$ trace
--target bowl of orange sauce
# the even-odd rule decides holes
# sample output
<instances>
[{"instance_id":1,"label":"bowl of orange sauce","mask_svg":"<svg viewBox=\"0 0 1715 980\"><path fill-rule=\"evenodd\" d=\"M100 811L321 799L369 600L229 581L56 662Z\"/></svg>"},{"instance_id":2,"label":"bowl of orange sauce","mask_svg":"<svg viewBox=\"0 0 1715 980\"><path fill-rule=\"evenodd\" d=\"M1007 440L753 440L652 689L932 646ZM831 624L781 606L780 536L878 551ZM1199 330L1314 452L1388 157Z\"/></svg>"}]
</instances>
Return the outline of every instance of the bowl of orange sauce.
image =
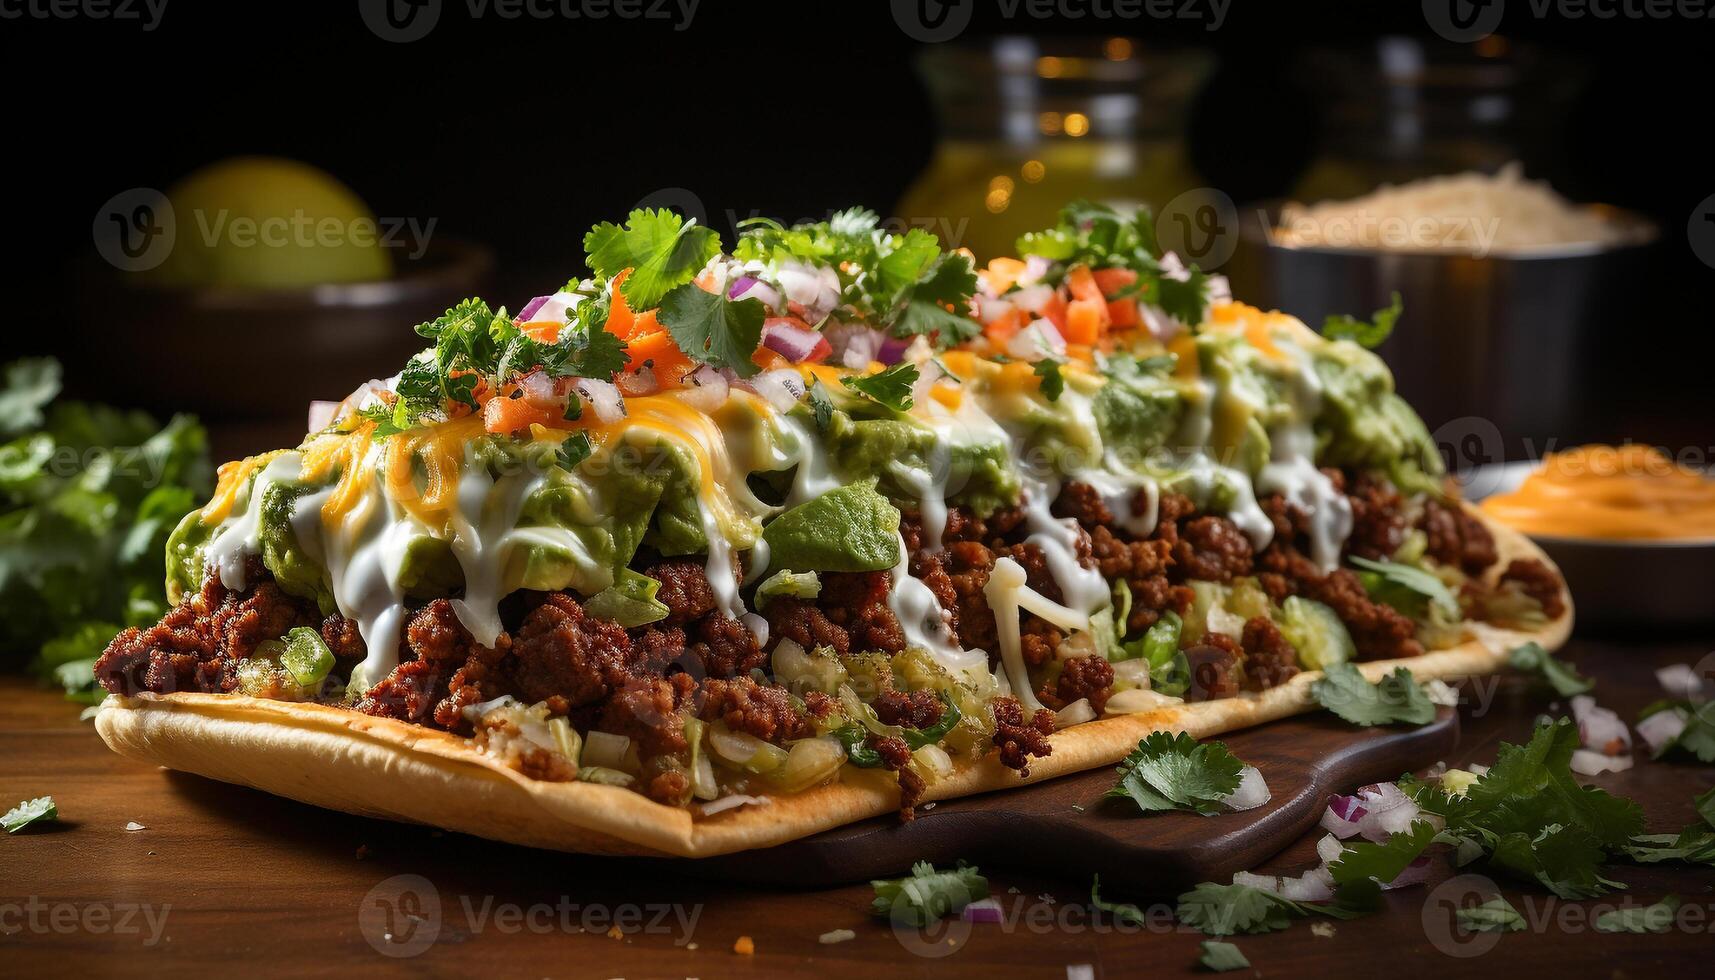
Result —
<instances>
[{"instance_id":1,"label":"bowl of orange sauce","mask_svg":"<svg viewBox=\"0 0 1715 980\"><path fill-rule=\"evenodd\" d=\"M1486 517L1529 535L1559 564L1572 590L1581 623L1674 626L1715 621L1715 478L1650 446L1628 444L1619 446L1589 445L1547 454L1539 463L1508 463L1473 477L1469 487Z\"/></svg>"}]
</instances>

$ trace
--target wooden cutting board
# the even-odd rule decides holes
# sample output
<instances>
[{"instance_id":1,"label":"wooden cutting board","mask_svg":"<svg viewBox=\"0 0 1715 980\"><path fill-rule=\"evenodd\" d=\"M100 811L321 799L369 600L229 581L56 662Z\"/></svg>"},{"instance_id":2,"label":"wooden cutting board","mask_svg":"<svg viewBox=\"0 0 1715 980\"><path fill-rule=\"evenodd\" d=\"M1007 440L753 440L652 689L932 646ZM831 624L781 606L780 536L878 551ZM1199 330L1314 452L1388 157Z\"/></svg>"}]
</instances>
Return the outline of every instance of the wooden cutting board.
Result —
<instances>
[{"instance_id":1,"label":"wooden cutting board","mask_svg":"<svg viewBox=\"0 0 1715 980\"><path fill-rule=\"evenodd\" d=\"M1026 869L1086 881L1095 873L1124 893L1172 894L1200 881L1228 881L1234 872L1254 868L1310 831L1319 821L1330 795L1427 767L1451 756L1460 736L1457 712L1441 707L1434 722L1416 729L1384 728L1356 729L1323 712L1289 719L1222 737L1234 755L1262 771L1272 793L1270 802L1253 810L1207 817L1189 813L1142 815L1127 801L1102 799L1117 777L1111 766L1012 790L940 802L903 825L892 815L842 827L766 850L675 864L684 873L771 884L825 885L896 876L921 859L943 867L961 860L986 868Z\"/></svg>"}]
</instances>

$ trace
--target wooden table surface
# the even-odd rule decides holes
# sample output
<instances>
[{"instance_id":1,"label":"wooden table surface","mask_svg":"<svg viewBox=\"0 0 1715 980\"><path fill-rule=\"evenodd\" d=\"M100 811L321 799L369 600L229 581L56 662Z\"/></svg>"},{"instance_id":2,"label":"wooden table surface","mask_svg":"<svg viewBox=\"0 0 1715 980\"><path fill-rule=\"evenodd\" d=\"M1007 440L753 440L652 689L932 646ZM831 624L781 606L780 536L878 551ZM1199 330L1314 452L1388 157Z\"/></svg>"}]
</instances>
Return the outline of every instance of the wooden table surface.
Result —
<instances>
[{"instance_id":1,"label":"wooden table surface","mask_svg":"<svg viewBox=\"0 0 1715 980\"><path fill-rule=\"evenodd\" d=\"M1148 926L1119 926L1089 913L1089 883L984 867L1007 920L999 924L943 923L926 934L870 919L867 885L800 891L732 886L675 867L544 853L431 830L327 812L231 786L138 765L115 756L58 696L11 678L0 683L0 800L54 795L60 823L0 839L0 974L12 976L255 972L267 975L349 970L505 977L956 976L1112 977L1193 972L1203 936L1177 926L1157 896L1104 894L1149 908ZM1707 976L1715 928L1715 869L1620 864L1608 872L1631 890L1594 901L1566 902L1501 881L1499 890L1532 922L1527 932L1471 938L1451 932L1449 911L1472 883L1440 868L1430 884L1389 893L1386 910L1318 936L1306 920L1280 933L1235 938L1259 975L1404 976L1516 972L1539 976ZM1660 664L1701 662L1711 647L1695 639L1628 643L1578 640L1568 650L1580 668L1599 679L1597 698L1627 718L1660 694L1651 671ZM1499 740L1522 741L1553 698L1521 678L1485 679L1467 688L1463 738L1449 764L1491 763ZM1589 780L1642 803L1651 832L1676 831L1695 818L1691 797L1715 782L1715 768L1641 756L1634 769ZM1590 926L1595 914L1618 903L1651 903L1672 892L1686 902L1672 931L1658 935L1600 934ZM1316 863L1312 834L1265 866L1291 875ZM852 929L855 939L822 946L821 933ZM741 935L754 941L754 956L732 951Z\"/></svg>"}]
</instances>

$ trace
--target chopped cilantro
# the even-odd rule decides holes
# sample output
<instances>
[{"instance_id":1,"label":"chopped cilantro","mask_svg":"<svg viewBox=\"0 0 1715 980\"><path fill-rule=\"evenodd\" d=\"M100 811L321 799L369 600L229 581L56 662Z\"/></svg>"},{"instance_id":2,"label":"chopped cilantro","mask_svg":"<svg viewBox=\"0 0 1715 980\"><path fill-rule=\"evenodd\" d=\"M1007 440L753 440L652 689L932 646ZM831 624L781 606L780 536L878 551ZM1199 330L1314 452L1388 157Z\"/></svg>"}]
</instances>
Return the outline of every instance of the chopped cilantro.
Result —
<instances>
[{"instance_id":1,"label":"chopped cilantro","mask_svg":"<svg viewBox=\"0 0 1715 980\"><path fill-rule=\"evenodd\" d=\"M1672 929L1682 902L1677 895L1668 895L1662 901L1649 906L1620 908L1603 912L1595 920L1595 930L1604 933L1665 933Z\"/></svg>"},{"instance_id":2,"label":"chopped cilantro","mask_svg":"<svg viewBox=\"0 0 1715 980\"><path fill-rule=\"evenodd\" d=\"M22 802L0 817L0 825L7 833L16 833L32 824L57 820L57 807L51 795Z\"/></svg>"},{"instance_id":3,"label":"chopped cilantro","mask_svg":"<svg viewBox=\"0 0 1715 980\"><path fill-rule=\"evenodd\" d=\"M1352 724L1363 726L1403 723L1422 725L1434 720L1436 708L1406 668L1400 667L1373 686L1354 665L1342 662L1325 666L1323 677L1311 684L1311 691L1318 703Z\"/></svg>"},{"instance_id":4,"label":"chopped cilantro","mask_svg":"<svg viewBox=\"0 0 1715 980\"><path fill-rule=\"evenodd\" d=\"M918 369L914 364L902 362L875 374L845 377L841 379L843 385L879 404L898 412L908 411L913 405L912 389L918 378Z\"/></svg>"},{"instance_id":5,"label":"chopped cilantro","mask_svg":"<svg viewBox=\"0 0 1715 980\"><path fill-rule=\"evenodd\" d=\"M1065 383L1062 371L1063 362L1053 357L1045 357L1033 363L1033 371L1040 380L1040 388L1044 396L1051 402L1057 401L1064 391Z\"/></svg>"},{"instance_id":6,"label":"chopped cilantro","mask_svg":"<svg viewBox=\"0 0 1715 980\"><path fill-rule=\"evenodd\" d=\"M1142 812L1190 810L1207 815L1220 812L1220 801L1239 787L1243 764L1219 741L1200 743L1186 733L1172 733L1157 731L1142 739L1118 768L1120 780L1104 795L1109 798L1131 799Z\"/></svg>"},{"instance_id":7,"label":"chopped cilantro","mask_svg":"<svg viewBox=\"0 0 1715 980\"><path fill-rule=\"evenodd\" d=\"M1474 907L1459 908L1455 913L1455 920L1459 928L1467 932L1514 932L1526 929L1526 923L1522 915L1503 897L1497 896Z\"/></svg>"},{"instance_id":8,"label":"chopped cilantro","mask_svg":"<svg viewBox=\"0 0 1715 980\"><path fill-rule=\"evenodd\" d=\"M1369 882L1390 883L1427 849L1438 832L1428 820L1416 820L1407 830L1391 834L1385 842L1358 841L1346 845L1340 858L1330 865L1329 870L1337 886Z\"/></svg>"},{"instance_id":9,"label":"chopped cilantro","mask_svg":"<svg viewBox=\"0 0 1715 980\"><path fill-rule=\"evenodd\" d=\"M631 270L620 290L634 310L654 309L670 291L691 281L720 250L720 238L715 232L666 209L638 209L631 212L623 228L607 221L594 227L583 239L591 269L599 276L611 279L627 268Z\"/></svg>"},{"instance_id":10,"label":"chopped cilantro","mask_svg":"<svg viewBox=\"0 0 1715 980\"><path fill-rule=\"evenodd\" d=\"M1134 296L1194 328L1204 320L1209 302L1209 277L1192 265L1181 277L1171 276L1163 265L1151 212L1141 207L1129 218L1109 206L1076 200L1062 209L1054 228L1021 237L1016 244L1020 257L1035 255L1057 263L1046 277L1052 284L1072 266L1082 264L1092 269L1121 268L1137 273L1136 283L1110 298Z\"/></svg>"},{"instance_id":11,"label":"chopped cilantro","mask_svg":"<svg viewBox=\"0 0 1715 980\"><path fill-rule=\"evenodd\" d=\"M1200 945L1202 952L1199 964L1214 972L1224 972L1250 968L1251 964L1237 947L1230 943L1212 940L1204 940Z\"/></svg>"},{"instance_id":12,"label":"chopped cilantro","mask_svg":"<svg viewBox=\"0 0 1715 980\"><path fill-rule=\"evenodd\" d=\"M1638 863L1680 862L1690 864L1715 865L1715 832L1702 825L1692 825L1678 834L1648 834L1635 836L1620 850L1628 858Z\"/></svg>"},{"instance_id":13,"label":"chopped cilantro","mask_svg":"<svg viewBox=\"0 0 1715 980\"><path fill-rule=\"evenodd\" d=\"M818 379L811 383L808 392L808 401L811 409L813 420L819 432L826 432L832 420L833 406L827 390Z\"/></svg>"},{"instance_id":14,"label":"chopped cilantro","mask_svg":"<svg viewBox=\"0 0 1715 980\"><path fill-rule=\"evenodd\" d=\"M694 360L719 368L729 368L742 377L753 376L760 370L752 358L759 343L765 312L764 304L752 297L733 302L722 292L710 293L693 284L685 284L668 293L661 303L658 316L680 349Z\"/></svg>"},{"instance_id":15,"label":"chopped cilantro","mask_svg":"<svg viewBox=\"0 0 1715 980\"><path fill-rule=\"evenodd\" d=\"M929 862L921 861L914 865L910 876L889 880L872 880L875 896L870 913L900 923L921 927L963 909L972 902L987 898L988 880L980 875L977 868L961 865L952 871L938 872Z\"/></svg>"},{"instance_id":16,"label":"chopped cilantro","mask_svg":"<svg viewBox=\"0 0 1715 980\"><path fill-rule=\"evenodd\" d=\"M1653 758L1661 758L1678 749L1706 763L1715 762L1715 700L1697 704L1683 700L1668 700L1655 702L1642 710L1639 720L1663 711L1673 711L1685 719L1685 726L1677 736L1662 743L1652 753Z\"/></svg>"},{"instance_id":17,"label":"chopped cilantro","mask_svg":"<svg viewBox=\"0 0 1715 980\"><path fill-rule=\"evenodd\" d=\"M1560 660L1536 642L1530 642L1513 649L1508 655L1509 665L1516 670L1539 673L1558 695L1565 697L1586 693L1593 689L1595 682L1579 674L1573 666Z\"/></svg>"},{"instance_id":18,"label":"chopped cilantro","mask_svg":"<svg viewBox=\"0 0 1715 980\"><path fill-rule=\"evenodd\" d=\"M1373 349L1389 338L1403 310L1401 294L1395 290L1389 307L1375 312L1370 322L1361 321L1349 315L1331 315L1326 318L1321 332L1325 337L1335 340L1351 340L1363 347Z\"/></svg>"},{"instance_id":19,"label":"chopped cilantro","mask_svg":"<svg viewBox=\"0 0 1715 980\"><path fill-rule=\"evenodd\" d=\"M568 471L574 470L584 461L592 455L594 447L587 433L581 430L569 436L562 442L556 455L557 465Z\"/></svg>"}]
</instances>

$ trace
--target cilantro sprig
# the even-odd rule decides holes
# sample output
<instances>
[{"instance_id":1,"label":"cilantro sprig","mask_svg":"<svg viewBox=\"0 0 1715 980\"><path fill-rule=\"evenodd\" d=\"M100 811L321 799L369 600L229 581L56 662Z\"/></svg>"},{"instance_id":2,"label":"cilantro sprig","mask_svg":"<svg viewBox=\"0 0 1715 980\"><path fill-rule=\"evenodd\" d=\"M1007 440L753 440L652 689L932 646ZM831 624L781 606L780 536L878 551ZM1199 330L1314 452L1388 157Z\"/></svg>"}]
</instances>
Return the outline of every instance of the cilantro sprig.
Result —
<instances>
[{"instance_id":1,"label":"cilantro sprig","mask_svg":"<svg viewBox=\"0 0 1715 980\"><path fill-rule=\"evenodd\" d=\"M961 864L952 871L937 871L928 861L920 861L913 866L911 875L897 879L872 880L875 896L871 906L871 914L899 923L922 927L947 915L962 911L970 903L988 897L988 880L978 873L978 869Z\"/></svg>"},{"instance_id":2,"label":"cilantro sprig","mask_svg":"<svg viewBox=\"0 0 1715 980\"><path fill-rule=\"evenodd\" d=\"M919 376L918 367L908 362L902 362L875 374L843 377L841 381L844 386L883 406L898 412L908 411L913 405L912 389Z\"/></svg>"},{"instance_id":3,"label":"cilantro sprig","mask_svg":"<svg viewBox=\"0 0 1715 980\"><path fill-rule=\"evenodd\" d=\"M1185 732L1172 733L1157 731L1144 738L1117 768L1120 778L1104 797L1132 800L1142 812L1188 810L1207 815L1220 812L1222 800L1238 788L1244 764L1219 741L1200 743Z\"/></svg>"},{"instance_id":4,"label":"cilantro sprig","mask_svg":"<svg viewBox=\"0 0 1715 980\"><path fill-rule=\"evenodd\" d=\"M621 286L621 294L634 309L649 310L660 304L669 291L690 282L721 249L718 233L666 209L633 209L623 227L607 222L596 225L583 239L589 266L598 276L610 280L626 269L631 270Z\"/></svg>"},{"instance_id":5,"label":"cilantro sprig","mask_svg":"<svg viewBox=\"0 0 1715 980\"><path fill-rule=\"evenodd\" d=\"M1082 264L1092 269L1124 268L1137 274L1136 282L1111 298L1134 296L1195 329L1205 319L1210 300L1209 277L1194 266L1180 271L1164 265L1151 211L1144 206L1129 217L1108 206L1079 200L1063 207L1053 228L1024 235L1016 242L1019 256L1039 256L1055 262L1046 279L1056 284L1070 267Z\"/></svg>"},{"instance_id":6,"label":"cilantro sprig","mask_svg":"<svg viewBox=\"0 0 1715 980\"><path fill-rule=\"evenodd\" d=\"M1379 346L1391 335L1403 310L1401 294L1395 290L1389 307L1375 311L1370 321L1363 321L1346 314L1326 316L1321 334L1331 340L1350 340L1369 350Z\"/></svg>"},{"instance_id":7,"label":"cilantro sprig","mask_svg":"<svg viewBox=\"0 0 1715 980\"><path fill-rule=\"evenodd\" d=\"M1370 683L1355 665L1343 662L1326 666L1322 677L1311 684L1311 692L1318 703L1354 725L1371 726L1401 723L1422 725L1434 720L1436 707L1406 668L1400 667L1374 684Z\"/></svg>"},{"instance_id":8,"label":"cilantro sprig","mask_svg":"<svg viewBox=\"0 0 1715 980\"><path fill-rule=\"evenodd\" d=\"M1539 644L1533 641L1512 649L1508 655L1508 663L1513 669L1538 674L1559 696L1568 697L1589 692L1595 685L1594 680L1584 677L1571 665L1557 658Z\"/></svg>"}]
</instances>

